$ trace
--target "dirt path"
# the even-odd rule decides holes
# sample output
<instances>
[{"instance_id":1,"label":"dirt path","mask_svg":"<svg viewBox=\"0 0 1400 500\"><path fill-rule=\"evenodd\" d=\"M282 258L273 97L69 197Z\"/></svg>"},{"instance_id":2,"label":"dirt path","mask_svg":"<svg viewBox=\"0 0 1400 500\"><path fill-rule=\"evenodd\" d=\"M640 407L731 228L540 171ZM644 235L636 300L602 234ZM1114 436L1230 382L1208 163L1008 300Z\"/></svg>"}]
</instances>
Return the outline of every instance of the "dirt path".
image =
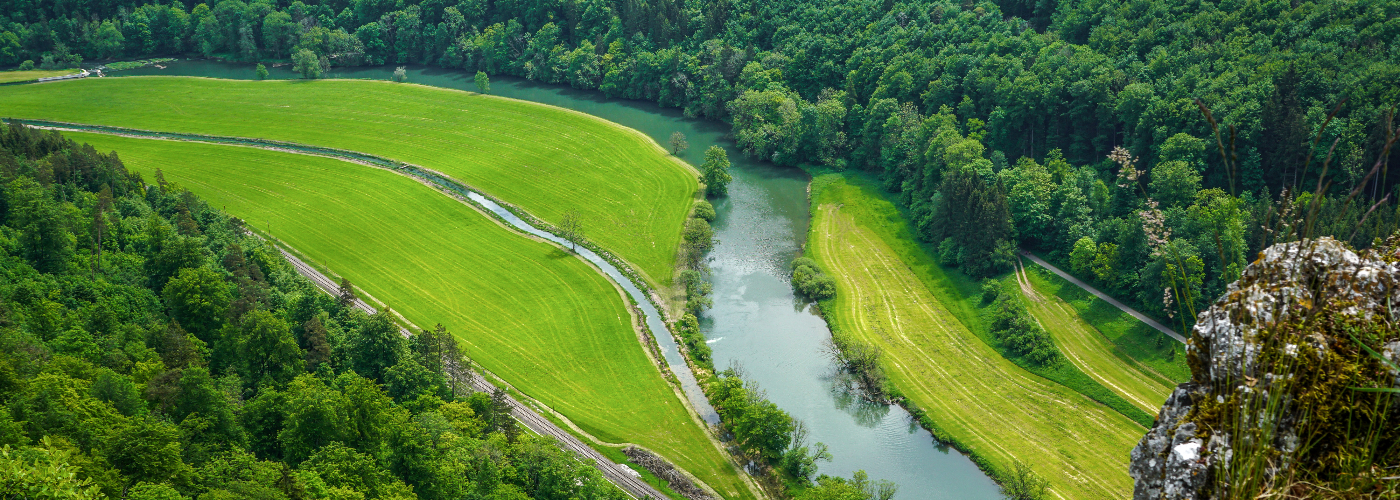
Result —
<instances>
[{"instance_id":1,"label":"dirt path","mask_svg":"<svg viewBox=\"0 0 1400 500\"><path fill-rule=\"evenodd\" d=\"M1186 338L1180 334L1145 315L1121 303L1110 296L1066 273L1057 267L1052 265L1029 252L1022 250L1021 255L1047 269L1077 286L1139 320L1151 327L1158 330L1183 343L1187 342Z\"/></svg>"},{"instance_id":2,"label":"dirt path","mask_svg":"<svg viewBox=\"0 0 1400 500\"><path fill-rule=\"evenodd\" d=\"M1132 482L1125 472L1128 454L1144 431L1140 425L1072 390L1027 372L999 355L953 316L892 247L836 204L823 204L815 209L810 246L821 263L837 281L839 291L830 320L846 331L882 348L886 354L883 361L892 382L950 436L997 467L1009 467L1014 460L1026 461L1050 481L1052 497L1066 499L1122 498L1131 493Z\"/></svg>"},{"instance_id":3,"label":"dirt path","mask_svg":"<svg viewBox=\"0 0 1400 500\"><path fill-rule=\"evenodd\" d=\"M650 485L642 481L633 469L613 462L552 422L520 403L515 398L507 396L512 416L536 434L555 438L561 447L572 451L589 460L601 471L604 477L634 498L642 499L646 498L661 499L667 498ZM340 289L338 284L282 247L277 246L285 259L293 265L297 272L310 280L324 291L335 297ZM495 387L482 376L471 377L474 390L485 392L495 391ZM352 306L369 314L375 313L377 309L357 297ZM411 332L401 328L402 335L408 336Z\"/></svg>"},{"instance_id":4,"label":"dirt path","mask_svg":"<svg viewBox=\"0 0 1400 500\"><path fill-rule=\"evenodd\" d=\"M1038 292L1025 274L1024 265L1018 265L1015 274L1031 314L1055 339L1057 346L1070 362L1093 379L1150 414L1155 414L1175 385L1164 378L1152 376L1150 370L1137 366L1114 353L1115 346L1096 329L1082 320L1073 309L1057 297L1043 295Z\"/></svg>"}]
</instances>

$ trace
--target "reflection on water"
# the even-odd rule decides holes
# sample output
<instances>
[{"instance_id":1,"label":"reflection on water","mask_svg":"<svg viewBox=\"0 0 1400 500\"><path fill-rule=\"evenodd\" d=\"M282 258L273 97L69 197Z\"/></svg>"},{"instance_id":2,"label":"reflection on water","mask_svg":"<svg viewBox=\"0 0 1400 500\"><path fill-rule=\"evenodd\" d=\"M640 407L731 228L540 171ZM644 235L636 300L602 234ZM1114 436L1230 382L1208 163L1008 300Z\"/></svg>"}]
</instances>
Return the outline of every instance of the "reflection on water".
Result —
<instances>
[{"instance_id":1,"label":"reflection on water","mask_svg":"<svg viewBox=\"0 0 1400 500\"><path fill-rule=\"evenodd\" d=\"M829 394L832 398L836 408L852 416L856 424L869 428L874 428L886 418L890 412L890 405L872 402L867 397L857 378L844 370L837 369L823 378L827 385Z\"/></svg>"},{"instance_id":2,"label":"reflection on water","mask_svg":"<svg viewBox=\"0 0 1400 500\"><path fill-rule=\"evenodd\" d=\"M649 102L610 99L599 93L493 75L492 94L558 106L590 114L636 129L664 145L674 131L684 133L691 147L680 157L694 165L700 165L706 147L719 144L730 151L733 178L728 197L714 201L718 217L713 225L719 242L708 259L713 270L714 306L702 319L702 329L711 345L717 368L740 364L777 405L808 425L810 442L825 442L835 459L821 465L821 473L848 477L856 470L866 470L872 479L887 479L900 485L899 499L1000 499L995 484L963 455L938 444L900 407L867 403L853 390L854 384L841 378L821 346L831 336L824 321L794 295L788 282L788 263L802 251L809 225L808 178L802 171L749 160L738 153L723 123L683 117L677 109L662 109ZM117 75L159 74L254 79L252 66L181 60L164 69L146 68L121 72ZM475 91L471 73L437 68L409 67L409 82ZM366 68L335 68L328 77L388 80L393 66ZM272 78L296 78L286 66L269 68Z\"/></svg>"}]
</instances>

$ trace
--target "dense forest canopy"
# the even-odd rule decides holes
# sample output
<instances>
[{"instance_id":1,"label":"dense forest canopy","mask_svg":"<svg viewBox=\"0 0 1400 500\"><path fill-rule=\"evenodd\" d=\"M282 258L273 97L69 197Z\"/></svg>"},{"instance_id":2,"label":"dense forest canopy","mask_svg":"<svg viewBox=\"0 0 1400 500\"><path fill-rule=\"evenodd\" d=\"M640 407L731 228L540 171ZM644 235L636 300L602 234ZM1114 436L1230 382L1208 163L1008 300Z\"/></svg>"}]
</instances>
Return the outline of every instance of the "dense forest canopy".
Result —
<instances>
[{"instance_id":1,"label":"dense forest canopy","mask_svg":"<svg viewBox=\"0 0 1400 500\"><path fill-rule=\"evenodd\" d=\"M12 125L0 130L0 498L104 498L414 499L627 498L595 469L549 439L521 433L509 414L503 393L473 393L467 385L472 374L452 335L440 327L405 338L387 310L370 316L349 306L353 291L332 298L295 272L274 247L246 233L240 221L214 209L184 189L157 176L154 186L125 169L116 153L104 154L51 133Z\"/></svg>"},{"instance_id":2,"label":"dense forest canopy","mask_svg":"<svg viewBox=\"0 0 1400 500\"><path fill-rule=\"evenodd\" d=\"M418 63L524 77L682 108L689 115L729 120L742 153L786 165L808 164L873 172L910 211L922 237L939 249L945 261L978 276L1005 269L1018 247L1044 250L1074 272L1158 315L1185 316L1218 293L1281 224L1281 203L1297 207L1301 191L1313 191L1327 163L1328 197L1306 212L1322 214L1315 230L1364 246L1396 225L1395 195L1372 211L1400 179L1378 169L1400 87L1400 0L1150 0L854 1L650 0L424 0L143 2L4 0L0 10L0 65L30 60L53 66L84 60L182 53L250 62L297 59L308 66ZM1360 200L1345 201L1355 186Z\"/></svg>"}]
</instances>

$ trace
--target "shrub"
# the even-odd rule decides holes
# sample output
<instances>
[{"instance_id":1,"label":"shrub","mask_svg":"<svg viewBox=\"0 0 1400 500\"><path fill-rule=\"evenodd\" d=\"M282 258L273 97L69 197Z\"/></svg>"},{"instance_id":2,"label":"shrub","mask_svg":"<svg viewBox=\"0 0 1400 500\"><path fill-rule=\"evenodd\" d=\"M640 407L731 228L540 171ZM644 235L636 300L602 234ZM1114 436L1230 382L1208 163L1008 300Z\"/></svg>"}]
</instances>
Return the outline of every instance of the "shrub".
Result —
<instances>
[{"instance_id":1,"label":"shrub","mask_svg":"<svg viewBox=\"0 0 1400 500\"><path fill-rule=\"evenodd\" d=\"M993 278L989 278L982 283L981 288L982 295L981 298L984 303L995 301L1000 295L1002 283L998 280Z\"/></svg>"},{"instance_id":2,"label":"shrub","mask_svg":"<svg viewBox=\"0 0 1400 500\"><path fill-rule=\"evenodd\" d=\"M817 301L833 298L836 294L836 284L834 278L823 273L814 260L804 257L799 257L792 262L792 284L795 290L802 295Z\"/></svg>"},{"instance_id":3,"label":"shrub","mask_svg":"<svg viewBox=\"0 0 1400 500\"><path fill-rule=\"evenodd\" d=\"M682 339L694 360L708 367L712 365L712 351L699 328L698 319L694 314L686 313L676 324L677 333Z\"/></svg>"},{"instance_id":4,"label":"shrub","mask_svg":"<svg viewBox=\"0 0 1400 500\"><path fill-rule=\"evenodd\" d=\"M701 199L695 206L693 217L704 220L708 222L713 222L716 216L716 212L713 206L710 202Z\"/></svg>"},{"instance_id":5,"label":"shrub","mask_svg":"<svg viewBox=\"0 0 1400 500\"><path fill-rule=\"evenodd\" d=\"M1000 296L993 305L992 314L991 331L1001 344L1015 355L1020 356L1037 366L1047 366L1056 363L1059 359L1060 355L1050 335L1035 322L1019 299L1013 296Z\"/></svg>"},{"instance_id":6,"label":"shrub","mask_svg":"<svg viewBox=\"0 0 1400 500\"><path fill-rule=\"evenodd\" d=\"M20 65L18 69L23 71L27 71L35 69L35 64L33 60L24 60Z\"/></svg>"},{"instance_id":7,"label":"shrub","mask_svg":"<svg viewBox=\"0 0 1400 500\"><path fill-rule=\"evenodd\" d=\"M1079 239L1074 245L1070 255L1070 267L1077 275L1090 277L1094 262L1098 252L1098 248L1095 242L1092 238L1086 236Z\"/></svg>"},{"instance_id":8,"label":"shrub","mask_svg":"<svg viewBox=\"0 0 1400 500\"><path fill-rule=\"evenodd\" d=\"M940 264L947 266L956 266L961 264L962 260L962 249L953 238L949 237L944 239L938 246L938 255Z\"/></svg>"},{"instance_id":9,"label":"shrub","mask_svg":"<svg viewBox=\"0 0 1400 500\"><path fill-rule=\"evenodd\" d=\"M815 300L824 300L832 298L836 295L836 284L834 278L827 275L818 273L804 283L803 283L799 290L805 295Z\"/></svg>"}]
</instances>

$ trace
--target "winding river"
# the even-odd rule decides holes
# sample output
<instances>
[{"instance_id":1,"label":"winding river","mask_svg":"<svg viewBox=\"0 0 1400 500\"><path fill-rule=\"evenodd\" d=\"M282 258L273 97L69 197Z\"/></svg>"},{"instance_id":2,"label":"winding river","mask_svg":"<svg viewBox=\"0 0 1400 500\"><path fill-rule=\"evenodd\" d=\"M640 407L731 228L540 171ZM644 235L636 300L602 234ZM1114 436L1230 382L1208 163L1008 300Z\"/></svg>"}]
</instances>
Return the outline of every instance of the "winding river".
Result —
<instances>
[{"instance_id":1,"label":"winding river","mask_svg":"<svg viewBox=\"0 0 1400 500\"><path fill-rule=\"evenodd\" d=\"M787 280L787 263L799 254L807 236L809 217L805 172L744 158L726 135L728 126L719 122L685 118L678 110L660 108L653 103L608 98L600 93L506 77L492 77L491 94L578 110L636 129L664 145L676 130L685 134L691 147L681 156L693 164L700 165L704 150L713 144L727 148L733 165L729 196L716 202L718 217L714 226L719 243L710 255L715 303L702 322L718 368L739 366L766 391L769 399L807 425L810 441L827 444L834 460L819 465L822 473L848 477L857 470L866 470L872 479L886 479L899 485L899 499L1000 499L997 486L964 455L939 445L899 406L870 405L859 398L821 349L830 334L824 321L794 295ZM117 72L113 75L179 75L253 80L255 71L248 65L182 59L160 68L149 67ZM472 74L457 70L409 66L408 82L475 91ZM335 68L326 77L388 79L394 67ZM269 68L271 78L287 79L298 77L285 67ZM674 349L663 349L671 363Z\"/></svg>"}]
</instances>

